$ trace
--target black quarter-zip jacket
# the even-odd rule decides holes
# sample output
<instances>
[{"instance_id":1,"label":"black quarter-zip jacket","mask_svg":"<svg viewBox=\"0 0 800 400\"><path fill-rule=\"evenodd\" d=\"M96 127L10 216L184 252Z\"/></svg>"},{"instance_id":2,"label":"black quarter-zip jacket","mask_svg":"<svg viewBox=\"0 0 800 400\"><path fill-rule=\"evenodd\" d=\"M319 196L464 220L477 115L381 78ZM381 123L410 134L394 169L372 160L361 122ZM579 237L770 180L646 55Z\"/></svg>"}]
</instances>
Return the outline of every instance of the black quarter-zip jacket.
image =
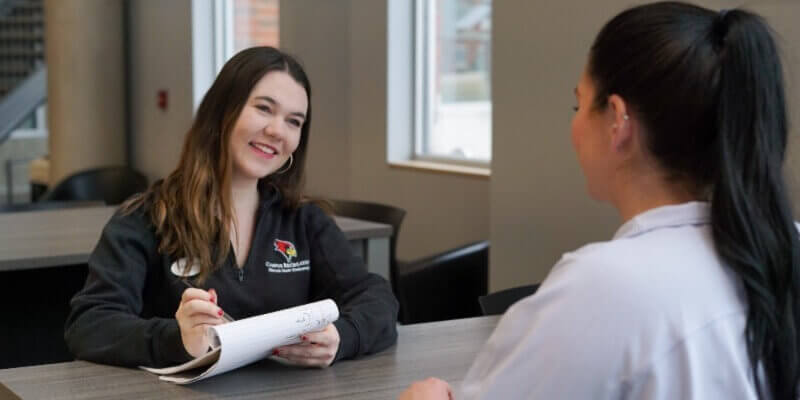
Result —
<instances>
[{"instance_id":1,"label":"black quarter-zip jacket","mask_svg":"<svg viewBox=\"0 0 800 400\"><path fill-rule=\"evenodd\" d=\"M250 251L243 269L237 268L232 251L222 266L212 273L202 287L215 289L218 295L218 305L236 320L328 298L334 299L340 310L340 318L334 324L341 337L336 359L353 358L385 349L397 341L396 322L398 304L387 282L381 277L367 272L362 260L353 254L348 242L333 220L315 205L307 204L292 212L282 208L279 194L274 191L262 194ZM71 301L71 311L66 324L65 339L70 350L77 358L101 363L125 366L170 366L192 359L184 349L175 315L183 292L187 287L171 269L174 259L157 251L159 242L146 210L140 209L128 215L116 213L107 224L88 262L88 277L84 287Z\"/></svg>"}]
</instances>

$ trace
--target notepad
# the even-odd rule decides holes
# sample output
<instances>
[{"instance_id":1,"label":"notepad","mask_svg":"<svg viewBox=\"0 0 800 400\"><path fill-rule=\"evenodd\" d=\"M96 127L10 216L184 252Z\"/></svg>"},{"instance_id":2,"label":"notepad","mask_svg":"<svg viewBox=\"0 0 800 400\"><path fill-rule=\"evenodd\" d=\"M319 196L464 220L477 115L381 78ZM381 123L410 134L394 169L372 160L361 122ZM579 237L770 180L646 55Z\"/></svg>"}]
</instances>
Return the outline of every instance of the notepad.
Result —
<instances>
[{"instance_id":1,"label":"notepad","mask_svg":"<svg viewBox=\"0 0 800 400\"><path fill-rule=\"evenodd\" d=\"M330 298L321 301L218 325L209 328L208 333L212 347L211 351L202 356L180 365L166 368L155 368L139 367L149 372L160 375L159 379L178 384L188 384L230 371L271 356L272 350L278 347L302 342L300 337L306 333L323 330L327 325L337 320L339 316L338 306Z\"/></svg>"}]
</instances>

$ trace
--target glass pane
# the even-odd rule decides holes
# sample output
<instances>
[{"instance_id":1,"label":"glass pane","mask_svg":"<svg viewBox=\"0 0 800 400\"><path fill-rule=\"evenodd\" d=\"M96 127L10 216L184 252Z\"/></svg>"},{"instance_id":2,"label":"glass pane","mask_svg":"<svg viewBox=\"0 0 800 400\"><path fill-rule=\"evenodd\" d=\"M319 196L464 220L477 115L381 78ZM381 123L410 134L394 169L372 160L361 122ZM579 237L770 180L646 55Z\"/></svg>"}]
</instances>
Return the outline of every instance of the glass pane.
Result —
<instances>
[{"instance_id":1,"label":"glass pane","mask_svg":"<svg viewBox=\"0 0 800 400\"><path fill-rule=\"evenodd\" d=\"M269 46L278 47L279 43L279 0L233 0L233 53L246 48L256 46Z\"/></svg>"},{"instance_id":2,"label":"glass pane","mask_svg":"<svg viewBox=\"0 0 800 400\"><path fill-rule=\"evenodd\" d=\"M427 127L422 150L428 156L484 161L488 162L491 158L491 67L491 0L430 0L434 2L428 10L428 57L433 58L426 62L427 68Z\"/></svg>"}]
</instances>

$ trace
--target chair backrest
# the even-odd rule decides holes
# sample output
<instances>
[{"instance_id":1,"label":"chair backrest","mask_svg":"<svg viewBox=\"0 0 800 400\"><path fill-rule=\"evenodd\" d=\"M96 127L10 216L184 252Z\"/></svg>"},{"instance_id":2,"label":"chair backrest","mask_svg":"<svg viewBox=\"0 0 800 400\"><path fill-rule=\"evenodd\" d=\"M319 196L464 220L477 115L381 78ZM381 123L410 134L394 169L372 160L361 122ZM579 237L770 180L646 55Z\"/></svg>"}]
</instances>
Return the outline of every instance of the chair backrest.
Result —
<instances>
[{"instance_id":1,"label":"chair backrest","mask_svg":"<svg viewBox=\"0 0 800 400\"><path fill-rule=\"evenodd\" d=\"M127 167L104 167L78 172L64 179L53 188L42 196L42 201L102 201L109 205L118 205L132 195L146 190L148 185L147 178L139 172Z\"/></svg>"},{"instance_id":2,"label":"chair backrest","mask_svg":"<svg viewBox=\"0 0 800 400\"><path fill-rule=\"evenodd\" d=\"M479 297L479 301L481 309L484 315L498 315L502 314L512 305L523 298L531 295L535 293L539 286L539 284L534 284L511 288L503 290L483 296Z\"/></svg>"},{"instance_id":3,"label":"chair backrest","mask_svg":"<svg viewBox=\"0 0 800 400\"><path fill-rule=\"evenodd\" d=\"M402 265L398 276L397 295L400 305L399 322L406 324L472 317L482 315L477 299L486 294L488 289L489 241L479 241L442 252L426 258Z\"/></svg>"},{"instance_id":4,"label":"chair backrest","mask_svg":"<svg viewBox=\"0 0 800 400\"><path fill-rule=\"evenodd\" d=\"M393 229L393 233L390 239L390 279L393 290L395 290L397 269L396 252L396 245L401 225L406 213L404 209L384 204L360 201L346 200L329 200L335 214L340 216L353 218L391 225Z\"/></svg>"}]
</instances>

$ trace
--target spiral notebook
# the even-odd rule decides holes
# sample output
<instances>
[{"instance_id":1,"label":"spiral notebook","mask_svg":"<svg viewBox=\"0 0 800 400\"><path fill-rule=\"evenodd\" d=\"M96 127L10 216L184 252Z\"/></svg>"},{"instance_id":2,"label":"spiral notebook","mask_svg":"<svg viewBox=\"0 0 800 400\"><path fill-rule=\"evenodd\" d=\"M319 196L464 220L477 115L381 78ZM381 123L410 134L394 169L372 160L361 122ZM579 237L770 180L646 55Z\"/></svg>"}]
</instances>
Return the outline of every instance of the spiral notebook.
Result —
<instances>
[{"instance_id":1,"label":"spiral notebook","mask_svg":"<svg viewBox=\"0 0 800 400\"><path fill-rule=\"evenodd\" d=\"M159 375L161 380L179 384L188 384L230 371L271 356L273 348L302 342L300 337L307 333L321 330L339 318L339 309L333 300L327 299L321 301L231 322L209 328L209 333L212 350L204 355L181 365L164 368L139 367L149 372Z\"/></svg>"}]
</instances>

